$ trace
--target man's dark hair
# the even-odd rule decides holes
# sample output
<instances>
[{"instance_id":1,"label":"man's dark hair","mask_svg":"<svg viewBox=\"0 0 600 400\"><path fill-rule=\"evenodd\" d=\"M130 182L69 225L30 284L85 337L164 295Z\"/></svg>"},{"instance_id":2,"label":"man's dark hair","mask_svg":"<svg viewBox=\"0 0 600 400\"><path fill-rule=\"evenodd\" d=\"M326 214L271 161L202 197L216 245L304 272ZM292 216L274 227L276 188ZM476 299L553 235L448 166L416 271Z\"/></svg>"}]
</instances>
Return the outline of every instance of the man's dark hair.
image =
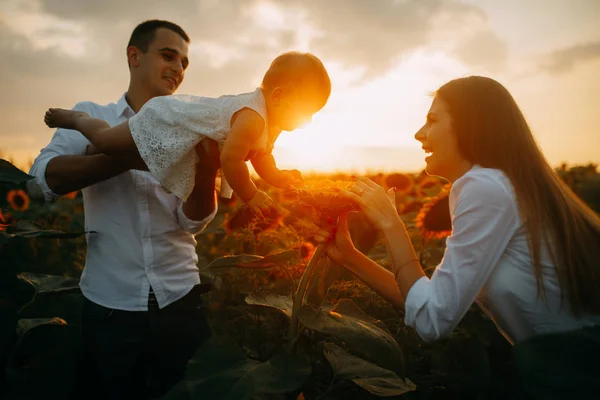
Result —
<instances>
[{"instance_id":1,"label":"man's dark hair","mask_svg":"<svg viewBox=\"0 0 600 400\"><path fill-rule=\"evenodd\" d=\"M140 49L143 53L147 52L150 44L154 38L156 30L163 28L171 30L179 35L188 43L190 42L190 38L180 26L174 23L167 21L154 19L156 20L148 20L137 25L132 33L127 47L134 46Z\"/></svg>"}]
</instances>

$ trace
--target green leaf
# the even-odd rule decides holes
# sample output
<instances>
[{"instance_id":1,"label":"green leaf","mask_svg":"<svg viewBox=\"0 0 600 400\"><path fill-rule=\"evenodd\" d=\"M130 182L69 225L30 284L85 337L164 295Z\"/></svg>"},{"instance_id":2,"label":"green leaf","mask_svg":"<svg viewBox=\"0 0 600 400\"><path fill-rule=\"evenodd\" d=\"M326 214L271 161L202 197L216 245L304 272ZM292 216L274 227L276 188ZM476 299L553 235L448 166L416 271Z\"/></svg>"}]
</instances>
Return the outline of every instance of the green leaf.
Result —
<instances>
[{"instance_id":1,"label":"green leaf","mask_svg":"<svg viewBox=\"0 0 600 400\"><path fill-rule=\"evenodd\" d=\"M52 318L44 318L22 319L19 320L17 326L17 332L18 336L21 336L31 329L41 325L49 324L56 325L67 325L67 322L61 318L54 317Z\"/></svg>"},{"instance_id":2,"label":"green leaf","mask_svg":"<svg viewBox=\"0 0 600 400\"><path fill-rule=\"evenodd\" d=\"M288 262L299 255L297 250L287 250L264 257L256 255L250 255L246 254L233 256L226 256L218 258L202 269L229 267L233 267L253 269L264 269L274 267Z\"/></svg>"},{"instance_id":3,"label":"green leaf","mask_svg":"<svg viewBox=\"0 0 600 400\"><path fill-rule=\"evenodd\" d=\"M68 278L61 276L33 273L22 273L17 275L17 280L32 288L33 294L28 302L21 307L19 311L19 316L23 318L38 318L43 317L48 318L57 317L61 317L72 323L79 322L83 303L83 298L79 286L79 280L75 278Z\"/></svg>"},{"instance_id":4,"label":"green leaf","mask_svg":"<svg viewBox=\"0 0 600 400\"><path fill-rule=\"evenodd\" d=\"M213 338L204 343L196 353L188 366L185 378L166 395L165 400L194 399L249 400L259 393L278 394L290 392L299 388L304 384L312 372L310 364L306 359L287 353L279 353L266 362L262 363L255 360L247 359L241 349L232 340L221 338Z\"/></svg>"},{"instance_id":5,"label":"green leaf","mask_svg":"<svg viewBox=\"0 0 600 400\"><path fill-rule=\"evenodd\" d=\"M33 179L35 178L22 171L16 167L11 163L3 159L0 159L0 182L5 183L12 183L16 184Z\"/></svg>"},{"instance_id":6,"label":"green leaf","mask_svg":"<svg viewBox=\"0 0 600 400\"><path fill-rule=\"evenodd\" d=\"M64 232L57 230L48 230L31 221L22 220L11 226L4 232L0 231L0 246L6 244L7 242L16 238L40 238L63 239L70 239L79 237L84 235L87 233L96 233L95 231L79 232Z\"/></svg>"},{"instance_id":7,"label":"green leaf","mask_svg":"<svg viewBox=\"0 0 600 400\"><path fill-rule=\"evenodd\" d=\"M268 359L279 352L286 344L285 340L287 331L290 325L290 317L282 310L278 308L266 305L252 304L240 304L240 305L228 307L220 313L222 317L227 319L227 322L222 322L225 334L233 339L243 348L247 356L256 360L263 361Z\"/></svg>"},{"instance_id":8,"label":"green leaf","mask_svg":"<svg viewBox=\"0 0 600 400\"><path fill-rule=\"evenodd\" d=\"M412 391L416 390L416 385L407 379L403 380L395 373L358 357L352 355L333 343L324 343L324 352L325 356L330 363L336 376L335 379L343 379L350 380L369 392L380 397L384 397L399 396Z\"/></svg>"},{"instance_id":9,"label":"green leaf","mask_svg":"<svg viewBox=\"0 0 600 400\"><path fill-rule=\"evenodd\" d=\"M352 352L382 367L393 371L400 376L404 378L404 359L401 347L389 332L381 327L381 323L365 315L351 300L342 300L334 308L328 311L323 309L316 311L308 306L303 306L299 311L298 316L301 323L308 328L342 340Z\"/></svg>"},{"instance_id":10,"label":"green leaf","mask_svg":"<svg viewBox=\"0 0 600 400\"><path fill-rule=\"evenodd\" d=\"M34 287L38 295L43 293L52 292L79 292L79 279L73 278L68 278L61 276L26 272L17 275L17 278L26 282Z\"/></svg>"},{"instance_id":11,"label":"green leaf","mask_svg":"<svg viewBox=\"0 0 600 400\"><path fill-rule=\"evenodd\" d=\"M270 307L275 308L282 311L289 317L291 317L292 309L292 301L289 296L275 295L258 296L252 294L247 296L245 300L247 304L261 305Z\"/></svg>"},{"instance_id":12,"label":"green leaf","mask_svg":"<svg viewBox=\"0 0 600 400\"><path fill-rule=\"evenodd\" d=\"M6 371L7 383L3 399L9 400L32 399L67 399L72 390L77 374L78 353L80 346L80 331L75 327L66 324L64 320L57 318L53 318L42 321L19 321L22 328L22 333L11 357Z\"/></svg>"},{"instance_id":13,"label":"green leaf","mask_svg":"<svg viewBox=\"0 0 600 400\"><path fill-rule=\"evenodd\" d=\"M34 287L29 283L13 275L0 275L0 298L6 301L16 308L17 310L32 300L36 293L35 287Z\"/></svg>"}]
</instances>

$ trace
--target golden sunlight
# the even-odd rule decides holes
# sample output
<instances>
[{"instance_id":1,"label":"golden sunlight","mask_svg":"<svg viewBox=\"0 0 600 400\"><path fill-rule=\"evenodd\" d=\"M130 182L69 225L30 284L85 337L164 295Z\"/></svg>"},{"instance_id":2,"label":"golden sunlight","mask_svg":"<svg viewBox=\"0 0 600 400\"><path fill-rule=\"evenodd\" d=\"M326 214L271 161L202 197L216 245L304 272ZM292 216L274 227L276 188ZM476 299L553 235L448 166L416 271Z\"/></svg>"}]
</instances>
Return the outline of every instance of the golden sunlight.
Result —
<instances>
[{"instance_id":1,"label":"golden sunlight","mask_svg":"<svg viewBox=\"0 0 600 400\"><path fill-rule=\"evenodd\" d=\"M411 149L420 152L420 145L414 138L414 134L423 123L432 99L429 94L437 89L446 80L465 73L465 68L454 59L444 54L417 52L398 62L396 67L385 75L362 81L349 79L338 65L328 66L334 87L329 101L325 108L314 116L310 124L293 132L283 132L278 139L274 151L278 164L287 169L292 168L308 171L330 172L348 169L380 169L382 160L377 153L368 154L368 148ZM344 156L344 147L365 148L359 159L351 160ZM386 169L400 168L403 160L398 160L398 165L389 165ZM421 163L411 162L411 169L419 168ZM423 158L420 153L414 156Z\"/></svg>"}]
</instances>

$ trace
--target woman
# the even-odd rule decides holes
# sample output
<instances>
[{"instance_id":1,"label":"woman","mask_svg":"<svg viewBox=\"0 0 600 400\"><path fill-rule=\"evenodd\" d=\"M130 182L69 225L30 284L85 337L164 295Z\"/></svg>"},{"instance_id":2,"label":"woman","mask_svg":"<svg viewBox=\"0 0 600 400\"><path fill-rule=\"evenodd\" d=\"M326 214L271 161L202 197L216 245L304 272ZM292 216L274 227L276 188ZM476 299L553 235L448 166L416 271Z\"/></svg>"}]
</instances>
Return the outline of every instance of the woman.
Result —
<instances>
[{"instance_id":1,"label":"woman","mask_svg":"<svg viewBox=\"0 0 600 400\"><path fill-rule=\"evenodd\" d=\"M357 202L370 220L383 234L392 262L392 271L383 268L355 249L348 233L346 217L341 217L335 238L331 232L319 231L316 240L327 244L327 254L335 262L343 265L396 307L404 307L406 325L413 327L424 340L429 341L448 336L465 314L474 301L489 315L503 335L513 344L516 364L528 393L541 398L578 398L576 384L592 390L591 373L600 378L600 372L591 352L600 356L600 218L569 190L546 161L535 141L525 119L510 93L499 83L489 78L472 76L448 82L437 91L424 125L415 136L429 155L426 159L427 174L443 177L453 183L449 199L453 230L446 242L444 257L430 278L426 276L395 207L395 194L368 180L361 180L342 195ZM578 360L567 366L565 361L579 356Z\"/></svg>"}]
</instances>

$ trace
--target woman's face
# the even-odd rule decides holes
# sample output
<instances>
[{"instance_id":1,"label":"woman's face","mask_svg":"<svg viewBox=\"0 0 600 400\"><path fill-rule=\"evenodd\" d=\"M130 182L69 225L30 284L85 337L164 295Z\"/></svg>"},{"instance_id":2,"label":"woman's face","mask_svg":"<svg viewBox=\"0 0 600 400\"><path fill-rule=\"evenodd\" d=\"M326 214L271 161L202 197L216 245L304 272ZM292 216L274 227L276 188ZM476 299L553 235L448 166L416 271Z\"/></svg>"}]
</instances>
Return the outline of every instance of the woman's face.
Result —
<instances>
[{"instance_id":1,"label":"woman's face","mask_svg":"<svg viewBox=\"0 0 600 400\"><path fill-rule=\"evenodd\" d=\"M453 182L469 170L473 165L463 158L459 153L456 137L452 128L452 120L446 104L442 99L436 97L433 101L427 116L425 125L415 134L415 139L422 143L422 147L426 152L431 154L425 158L426 164L426 172L431 175L435 175L440 176Z\"/></svg>"}]
</instances>

